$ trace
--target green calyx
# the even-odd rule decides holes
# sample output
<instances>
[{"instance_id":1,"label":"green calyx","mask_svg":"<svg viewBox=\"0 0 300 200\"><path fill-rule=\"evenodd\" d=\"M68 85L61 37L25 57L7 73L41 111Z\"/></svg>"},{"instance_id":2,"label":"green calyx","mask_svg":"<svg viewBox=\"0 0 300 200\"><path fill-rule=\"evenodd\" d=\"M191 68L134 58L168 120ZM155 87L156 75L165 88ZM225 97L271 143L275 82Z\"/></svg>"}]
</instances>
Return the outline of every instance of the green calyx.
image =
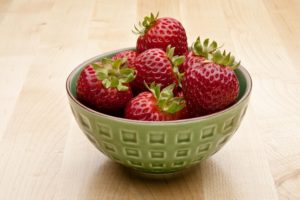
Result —
<instances>
[{"instance_id":1,"label":"green calyx","mask_svg":"<svg viewBox=\"0 0 300 200\"><path fill-rule=\"evenodd\" d=\"M131 31L135 34L142 35L143 35L155 24L158 18L159 13L158 11L155 17L153 13L150 14L150 16L145 16L143 22L139 22L138 25L140 27L136 27L136 25L134 25L134 30Z\"/></svg>"},{"instance_id":2,"label":"green calyx","mask_svg":"<svg viewBox=\"0 0 300 200\"><path fill-rule=\"evenodd\" d=\"M226 53L225 49L222 54L220 50L217 50L217 51L213 53L211 59L213 62L223 66L229 67L233 70L235 70L239 66L241 62L240 61L238 62L235 61L235 58L230 52Z\"/></svg>"},{"instance_id":3,"label":"green calyx","mask_svg":"<svg viewBox=\"0 0 300 200\"><path fill-rule=\"evenodd\" d=\"M216 41L212 41L210 44L209 38L205 39L203 43L201 41L199 36L194 43L193 43L191 48L192 48L193 53L196 55L204 57L208 59L212 53L216 51L219 48L217 43Z\"/></svg>"},{"instance_id":4,"label":"green calyx","mask_svg":"<svg viewBox=\"0 0 300 200\"><path fill-rule=\"evenodd\" d=\"M223 53L221 53L220 49L223 45L222 44L219 48L216 41L213 41L210 43L208 38L204 40L203 44L200 39L200 37L198 37L192 46L192 50L195 55L201 56L205 58L209 61L212 61L217 64L224 66L229 67L233 70L235 70L240 64L240 60L237 64L235 61L235 57L229 52L228 54L224 49Z\"/></svg>"},{"instance_id":5,"label":"green calyx","mask_svg":"<svg viewBox=\"0 0 300 200\"><path fill-rule=\"evenodd\" d=\"M185 56L174 56L175 47L171 47L171 45L168 45L166 51L167 56L171 62L172 64L172 68L175 75L178 81L180 86L181 86L181 81L184 75L184 73L180 73L179 68L179 67L185 60Z\"/></svg>"},{"instance_id":6,"label":"green calyx","mask_svg":"<svg viewBox=\"0 0 300 200\"><path fill-rule=\"evenodd\" d=\"M102 81L103 86L106 88L117 88L117 90L122 91L127 91L129 88L123 84L131 82L135 77L135 73L134 69L129 68L126 64L127 59L125 58L113 60L111 59L105 58L100 61L102 62L92 64L93 67L96 72L96 75L98 79Z\"/></svg>"},{"instance_id":7,"label":"green calyx","mask_svg":"<svg viewBox=\"0 0 300 200\"><path fill-rule=\"evenodd\" d=\"M175 84L172 84L168 86L161 90L159 84L155 84L154 82L150 84L150 88L145 82L146 87L151 91L157 100L157 105L161 110L161 111L173 114L181 110L186 106L184 98L180 97L174 97L173 90L175 86Z\"/></svg>"}]
</instances>

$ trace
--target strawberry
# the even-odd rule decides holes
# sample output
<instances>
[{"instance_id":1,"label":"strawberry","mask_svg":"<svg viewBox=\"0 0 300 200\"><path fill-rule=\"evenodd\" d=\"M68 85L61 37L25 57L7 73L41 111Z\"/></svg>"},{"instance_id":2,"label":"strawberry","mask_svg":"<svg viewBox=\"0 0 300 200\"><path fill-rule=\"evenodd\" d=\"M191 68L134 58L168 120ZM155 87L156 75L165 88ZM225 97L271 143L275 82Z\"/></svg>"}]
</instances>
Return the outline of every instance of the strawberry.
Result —
<instances>
[{"instance_id":1,"label":"strawberry","mask_svg":"<svg viewBox=\"0 0 300 200\"><path fill-rule=\"evenodd\" d=\"M136 78L133 83L134 87L137 91L144 91L147 89L144 84L145 81L148 84L154 82L157 84L161 84L162 89L163 88L175 82L177 88L179 84L178 80L180 81L182 75L178 72L178 66L184 62L184 56L173 56L175 50L169 46L167 48L167 52L157 48L149 49L140 54L136 57L134 67L137 73Z\"/></svg>"},{"instance_id":2,"label":"strawberry","mask_svg":"<svg viewBox=\"0 0 300 200\"><path fill-rule=\"evenodd\" d=\"M121 52L117 54L112 57L113 60L124 58L127 58L127 65L130 67L132 67L134 64L135 59L137 55L137 52L132 50L127 50L122 52Z\"/></svg>"},{"instance_id":3,"label":"strawberry","mask_svg":"<svg viewBox=\"0 0 300 200\"><path fill-rule=\"evenodd\" d=\"M240 63L235 64L234 57L224 51L223 54L218 50L210 56L207 57L211 60L205 60L202 64L188 68L183 79L182 83L182 87L185 99L187 104L187 108L192 117L200 116L213 113L224 109L232 104L236 101L239 91L239 83L236 75L235 74L234 69L238 67Z\"/></svg>"},{"instance_id":4,"label":"strawberry","mask_svg":"<svg viewBox=\"0 0 300 200\"><path fill-rule=\"evenodd\" d=\"M184 99L181 97L174 97L173 90L176 84L172 84L166 87L160 92L160 86L153 83L150 86L150 88L147 86L150 91L143 92L138 95L130 101L127 105L125 109L125 118L130 119L148 121L163 121L183 119L187 117L187 113Z\"/></svg>"},{"instance_id":5,"label":"strawberry","mask_svg":"<svg viewBox=\"0 0 300 200\"><path fill-rule=\"evenodd\" d=\"M155 48L159 48L165 51L168 45L175 47L174 55L184 55L188 51L187 42L187 38L185 30L180 22L175 19L171 18L158 18L158 12L156 16L152 15L144 17L144 21L139 23L140 31L135 25L135 33L140 35L137 40L136 48L138 53L142 53L144 51L148 49Z\"/></svg>"},{"instance_id":6,"label":"strawberry","mask_svg":"<svg viewBox=\"0 0 300 200\"><path fill-rule=\"evenodd\" d=\"M214 41L211 43L209 43L209 38L205 39L203 43L201 43L200 37L198 37L191 47L192 50L187 53L185 57L187 57L186 58L183 64L180 66L179 71L183 73L184 72L186 71L188 67L193 66L201 65L203 61L205 61L207 57L218 49L218 46L216 41Z\"/></svg>"},{"instance_id":7,"label":"strawberry","mask_svg":"<svg viewBox=\"0 0 300 200\"><path fill-rule=\"evenodd\" d=\"M125 107L127 103L133 96L129 83L134 79L134 70L127 67L125 63L127 59L119 59L115 60L107 59L102 59L102 61L86 66L82 71L77 82L77 97L79 101L90 107L95 109L101 112L109 114L117 114Z\"/></svg>"}]
</instances>

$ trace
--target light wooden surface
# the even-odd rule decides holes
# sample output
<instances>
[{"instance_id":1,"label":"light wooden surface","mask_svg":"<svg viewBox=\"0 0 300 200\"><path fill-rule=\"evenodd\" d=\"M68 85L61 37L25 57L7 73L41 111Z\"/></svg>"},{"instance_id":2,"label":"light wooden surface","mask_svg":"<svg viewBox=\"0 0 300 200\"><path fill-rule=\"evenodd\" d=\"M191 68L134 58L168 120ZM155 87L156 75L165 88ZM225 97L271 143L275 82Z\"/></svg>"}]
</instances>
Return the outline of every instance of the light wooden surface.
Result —
<instances>
[{"instance_id":1,"label":"light wooden surface","mask_svg":"<svg viewBox=\"0 0 300 200\"><path fill-rule=\"evenodd\" d=\"M0 199L129 199L239 199L300 199L300 20L300 0L227 0L155 1L91 0L0 0ZM136 36L130 33L134 23L150 12L159 10L162 16L171 16L180 20L186 28L190 44L197 36L209 37L226 44L227 48L233 51L253 76L254 86L250 106L242 125L233 138L220 152L200 165L172 179L151 180L141 178L109 160L95 149L82 134L74 120L69 107L65 90L65 80L69 72L77 65L86 59L106 51L135 45Z\"/></svg>"}]
</instances>

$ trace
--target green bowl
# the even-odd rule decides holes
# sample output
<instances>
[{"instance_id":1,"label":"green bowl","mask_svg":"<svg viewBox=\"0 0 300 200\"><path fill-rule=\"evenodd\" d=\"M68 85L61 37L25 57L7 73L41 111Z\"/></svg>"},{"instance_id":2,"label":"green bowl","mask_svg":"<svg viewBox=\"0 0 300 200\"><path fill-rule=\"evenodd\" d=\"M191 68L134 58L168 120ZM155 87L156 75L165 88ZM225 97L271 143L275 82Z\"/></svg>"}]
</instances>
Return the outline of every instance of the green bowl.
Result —
<instances>
[{"instance_id":1,"label":"green bowl","mask_svg":"<svg viewBox=\"0 0 300 200\"><path fill-rule=\"evenodd\" d=\"M91 109L79 102L76 98L76 86L77 80L82 69L89 64L106 57L110 57L121 51L127 50L133 48L127 48L99 55L86 61L73 70L67 80L66 87L71 108L75 118L79 126L83 132L95 147L111 159L123 165L143 172L152 173L168 173L178 171L196 164L209 157L221 149L237 130L246 112L252 86L252 82L249 74L244 67L241 66L235 71L239 81L240 87L240 91L237 102L229 108L213 114L201 117L175 121L153 122L149 122L125 119L107 115Z\"/></svg>"}]
</instances>

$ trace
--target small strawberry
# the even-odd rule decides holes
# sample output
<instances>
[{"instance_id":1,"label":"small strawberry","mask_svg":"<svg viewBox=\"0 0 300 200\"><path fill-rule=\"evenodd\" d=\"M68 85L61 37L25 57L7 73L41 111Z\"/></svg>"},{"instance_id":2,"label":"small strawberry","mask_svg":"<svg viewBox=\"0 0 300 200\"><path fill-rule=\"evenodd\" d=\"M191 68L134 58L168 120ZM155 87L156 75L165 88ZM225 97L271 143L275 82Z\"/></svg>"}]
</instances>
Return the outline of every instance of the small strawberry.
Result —
<instances>
[{"instance_id":1,"label":"small strawberry","mask_svg":"<svg viewBox=\"0 0 300 200\"><path fill-rule=\"evenodd\" d=\"M109 114L117 114L125 107L127 103L133 96L129 83L134 79L134 70L127 67L125 63L126 59L119 59L115 60L107 59L103 59L102 61L89 65L83 69L81 73L77 82L77 96L78 100L90 107L102 112Z\"/></svg>"},{"instance_id":2,"label":"small strawberry","mask_svg":"<svg viewBox=\"0 0 300 200\"><path fill-rule=\"evenodd\" d=\"M189 113L193 116L200 116L216 112L221 110L229 106L235 102L237 98L239 91L239 83L234 71L238 67L240 63L235 64L234 57L224 51L223 54L218 50L212 54L210 60L206 60L200 65L188 68L183 79L182 84L183 91Z\"/></svg>"},{"instance_id":3,"label":"small strawberry","mask_svg":"<svg viewBox=\"0 0 300 200\"><path fill-rule=\"evenodd\" d=\"M127 50L122 52L121 52L117 54L112 57L113 60L124 58L127 58L127 65L130 67L132 67L134 64L135 59L137 55L137 52L132 50Z\"/></svg>"},{"instance_id":4,"label":"small strawberry","mask_svg":"<svg viewBox=\"0 0 300 200\"><path fill-rule=\"evenodd\" d=\"M190 48L193 49L186 54L186 58L183 64L182 64L179 69L181 73L186 72L187 68L196 66L200 65L205 61L207 57L218 49L218 46L216 41L209 43L209 38L205 39L203 43L202 44L199 36Z\"/></svg>"},{"instance_id":5,"label":"small strawberry","mask_svg":"<svg viewBox=\"0 0 300 200\"><path fill-rule=\"evenodd\" d=\"M127 105L125 109L125 118L130 119L148 121L163 121L183 119L187 117L187 113L184 99L181 97L174 97L173 91L175 84L170 85L166 87L160 92L160 86L153 83L150 86L150 88L147 86L150 91L144 92L141 93L131 100Z\"/></svg>"},{"instance_id":6,"label":"small strawberry","mask_svg":"<svg viewBox=\"0 0 300 200\"><path fill-rule=\"evenodd\" d=\"M148 49L155 48L159 48L165 51L168 45L175 47L175 55L184 55L188 51L187 42L187 38L185 30L180 22L175 19L166 17L162 18L158 18L158 12L156 16L152 15L144 17L144 21L139 23L141 30L139 30L135 25L135 29L134 33L141 35L138 37L137 44L136 48L138 53L140 53Z\"/></svg>"},{"instance_id":7,"label":"small strawberry","mask_svg":"<svg viewBox=\"0 0 300 200\"><path fill-rule=\"evenodd\" d=\"M147 89L144 84L145 81L147 85L153 82L157 84L161 84L161 87L164 88L170 84L175 83L177 87L182 76L178 70L178 66L184 62L184 56L173 56L174 52L174 46L172 49L169 45L167 48L167 52L157 48L149 49L145 51L137 56L135 62L134 67L137 73L136 77L133 83L134 87L137 91L144 91Z\"/></svg>"}]
</instances>

